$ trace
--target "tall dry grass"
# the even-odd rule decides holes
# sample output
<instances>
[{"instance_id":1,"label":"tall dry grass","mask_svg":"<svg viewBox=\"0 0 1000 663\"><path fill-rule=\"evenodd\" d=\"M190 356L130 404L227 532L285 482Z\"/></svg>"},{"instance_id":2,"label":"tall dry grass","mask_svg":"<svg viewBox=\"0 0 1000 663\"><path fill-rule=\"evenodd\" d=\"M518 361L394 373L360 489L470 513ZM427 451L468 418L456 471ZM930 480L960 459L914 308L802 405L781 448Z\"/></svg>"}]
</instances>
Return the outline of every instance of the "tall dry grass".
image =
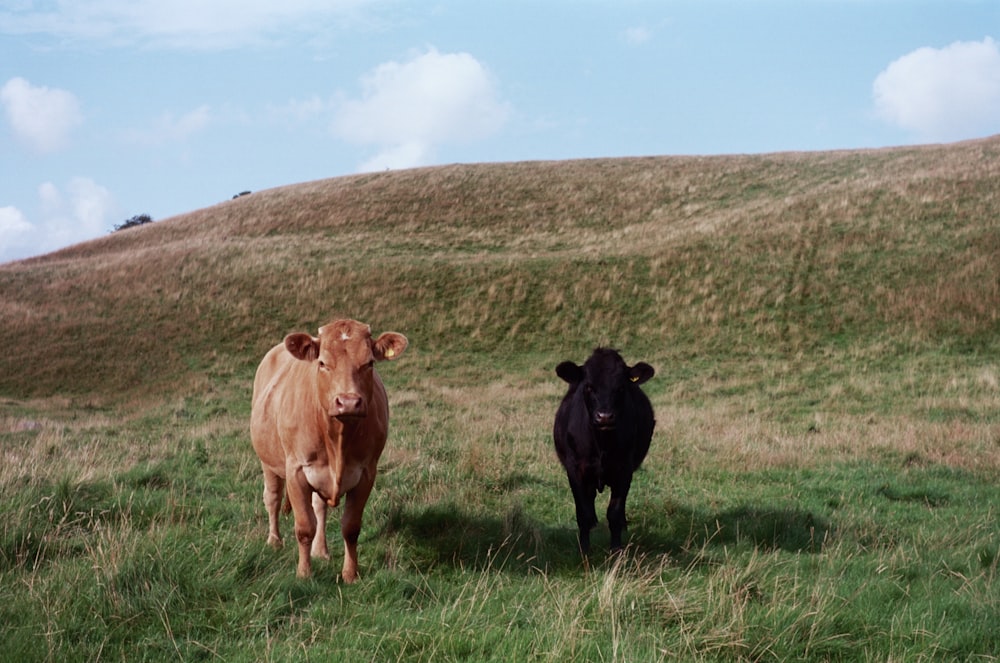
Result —
<instances>
[{"instance_id":1,"label":"tall dry grass","mask_svg":"<svg viewBox=\"0 0 1000 663\"><path fill-rule=\"evenodd\" d=\"M991 139L948 146L867 151L699 158L679 157L453 166L324 180L264 191L0 269L0 339L10 351L2 359L0 389L16 395L123 391L151 384L159 390L184 377L191 363L204 366L221 356L245 369L259 350L292 327L321 324L335 310L370 319L377 325L405 324L442 352L463 351L462 335L481 340L478 350L500 335L502 351L544 333L568 335L570 342L612 340L627 334L674 347L698 339L705 350L806 352L832 338L862 346L890 338L904 348L967 341L979 345L996 333L1000 294L996 256L1000 241L994 209L998 190L997 141ZM33 360L44 346L46 362Z\"/></svg>"}]
</instances>

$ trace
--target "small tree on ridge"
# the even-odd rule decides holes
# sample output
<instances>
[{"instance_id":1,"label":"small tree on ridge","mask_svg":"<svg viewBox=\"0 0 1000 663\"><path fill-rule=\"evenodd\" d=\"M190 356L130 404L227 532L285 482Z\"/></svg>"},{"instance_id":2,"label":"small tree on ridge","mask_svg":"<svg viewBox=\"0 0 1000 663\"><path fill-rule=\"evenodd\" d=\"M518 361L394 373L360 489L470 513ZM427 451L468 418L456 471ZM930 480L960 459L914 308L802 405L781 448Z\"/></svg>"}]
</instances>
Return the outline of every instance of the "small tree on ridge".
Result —
<instances>
[{"instance_id":1,"label":"small tree on ridge","mask_svg":"<svg viewBox=\"0 0 1000 663\"><path fill-rule=\"evenodd\" d=\"M153 219L147 214L143 214L141 215L136 215L122 223L114 225L114 232L142 225L153 222Z\"/></svg>"}]
</instances>

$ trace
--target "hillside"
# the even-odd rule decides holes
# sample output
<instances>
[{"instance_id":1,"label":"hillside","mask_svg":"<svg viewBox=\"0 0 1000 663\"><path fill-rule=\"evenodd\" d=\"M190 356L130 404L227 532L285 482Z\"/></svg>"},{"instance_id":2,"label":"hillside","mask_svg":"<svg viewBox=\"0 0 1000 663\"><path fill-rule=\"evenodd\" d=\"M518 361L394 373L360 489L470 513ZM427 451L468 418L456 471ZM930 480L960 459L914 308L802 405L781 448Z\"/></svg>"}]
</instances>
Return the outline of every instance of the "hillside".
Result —
<instances>
[{"instance_id":1,"label":"hillside","mask_svg":"<svg viewBox=\"0 0 1000 663\"><path fill-rule=\"evenodd\" d=\"M323 180L263 191L41 257L0 266L0 340L7 350L0 359L0 394L13 398L83 394L98 403L127 391L183 390L190 375L207 369L250 371L263 350L291 329L312 329L339 312L408 333L424 360L461 363L469 353L497 363L535 356L578 355L602 341L669 363L838 351L878 358L925 349L964 352L995 351L1000 340L1000 216L1000 137L951 145L880 150L709 157L671 157L449 166Z\"/></svg>"},{"instance_id":2,"label":"hillside","mask_svg":"<svg viewBox=\"0 0 1000 663\"><path fill-rule=\"evenodd\" d=\"M16 661L302 660L529 661L994 660L999 649L1000 493L1000 137L952 145L826 153L654 158L450 166L329 179L259 192L23 262L0 265L0 615L0 652ZM350 587L339 583L342 547L331 521L331 561L315 560L313 579L295 579L296 546L267 547L260 467L247 438L252 374L265 350L292 330L311 330L339 314L408 336L406 354L380 367L392 411L389 439L359 541L361 579ZM552 371L561 360L582 361L598 342L616 345L628 362L647 361L657 372L644 386L657 416L653 442L629 494L627 549L610 555L607 524L595 528L592 555L579 554L572 497L552 447L552 420L565 386Z\"/></svg>"}]
</instances>

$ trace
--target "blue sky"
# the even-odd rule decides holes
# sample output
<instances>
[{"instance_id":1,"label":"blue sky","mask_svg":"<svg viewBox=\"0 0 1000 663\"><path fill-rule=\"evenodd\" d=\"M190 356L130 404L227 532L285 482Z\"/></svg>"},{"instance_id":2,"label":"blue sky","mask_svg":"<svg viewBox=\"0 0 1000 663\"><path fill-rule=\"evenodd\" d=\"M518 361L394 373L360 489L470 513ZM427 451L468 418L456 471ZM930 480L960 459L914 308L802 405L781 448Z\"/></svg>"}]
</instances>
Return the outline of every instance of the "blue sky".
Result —
<instances>
[{"instance_id":1,"label":"blue sky","mask_svg":"<svg viewBox=\"0 0 1000 663\"><path fill-rule=\"evenodd\" d=\"M31 256L105 234L133 215L148 214L157 221L229 199L235 193L360 172L440 164L649 155L724 154L864 148L962 140L1000 133L1000 3L996 0L576 0L425 0L0 0L0 262Z\"/></svg>"}]
</instances>

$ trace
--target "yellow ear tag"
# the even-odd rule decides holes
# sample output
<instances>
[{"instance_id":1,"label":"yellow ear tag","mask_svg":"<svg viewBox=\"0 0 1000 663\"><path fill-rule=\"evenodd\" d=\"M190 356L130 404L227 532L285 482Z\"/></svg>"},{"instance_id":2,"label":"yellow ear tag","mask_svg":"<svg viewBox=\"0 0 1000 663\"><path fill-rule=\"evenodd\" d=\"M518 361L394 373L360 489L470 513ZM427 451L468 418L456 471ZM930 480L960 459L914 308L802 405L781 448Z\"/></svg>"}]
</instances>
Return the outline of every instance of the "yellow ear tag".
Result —
<instances>
[{"instance_id":1,"label":"yellow ear tag","mask_svg":"<svg viewBox=\"0 0 1000 663\"><path fill-rule=\"evenodd\" d=\"M388 348L384 353L385 357L390 358L394 356L396 351L392 348Z\"/></svg>"},{"instance_id":2,"label":"yellow ear tag","mask_svg":"<svg viewBox=\"0 0 1000 663\"><path fill-rule=\"evenodd\" d=\"M638 382L639 378L639 376L634 376L630 377L631 382L634 382L632 383Z\"/></svg>"}]
</instances>

